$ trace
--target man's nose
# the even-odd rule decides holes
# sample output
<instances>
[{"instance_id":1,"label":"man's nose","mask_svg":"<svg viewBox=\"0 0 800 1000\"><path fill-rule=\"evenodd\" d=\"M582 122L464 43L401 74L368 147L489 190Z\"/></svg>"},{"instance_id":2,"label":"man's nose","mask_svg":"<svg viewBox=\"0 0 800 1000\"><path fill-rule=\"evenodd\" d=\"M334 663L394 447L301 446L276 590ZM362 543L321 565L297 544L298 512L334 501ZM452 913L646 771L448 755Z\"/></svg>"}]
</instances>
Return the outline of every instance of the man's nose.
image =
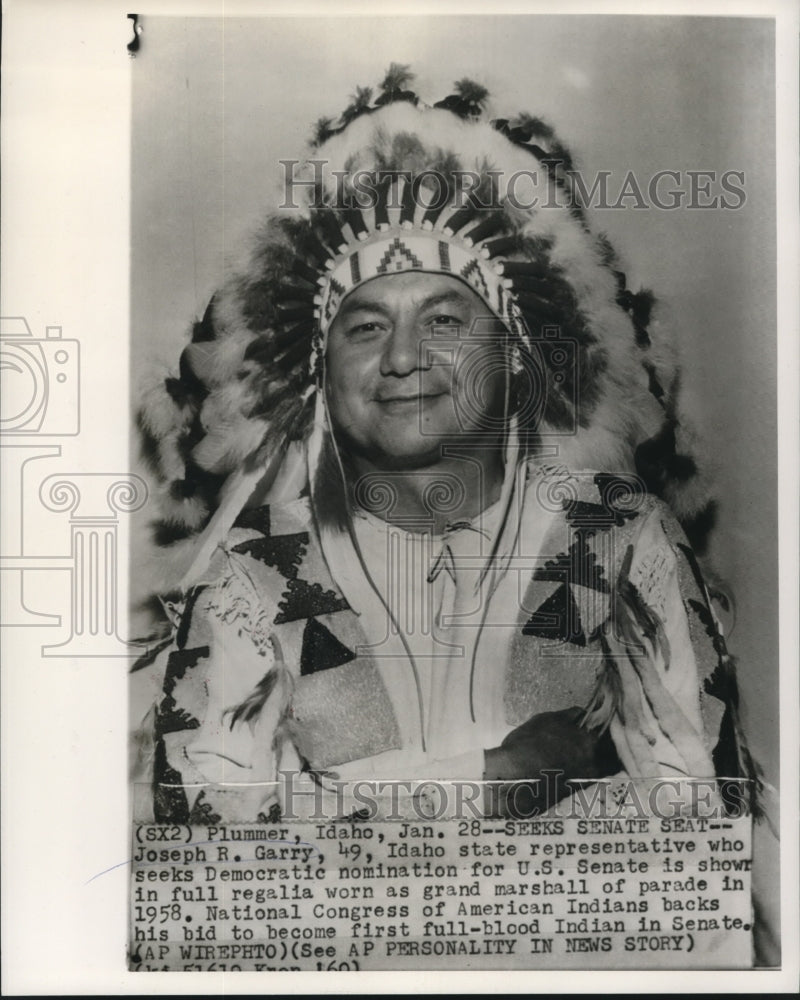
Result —
<instances>
[{"instance_id":1,"label":"man's nose","mask_svg":"<svg viewBox=\"0 0 800 1000\"><path fill-rule=\"evenodd\" d=\"M385 343L380 372L384 375L405 376L422 367L426 367L425 358L424 333L413 316L399 318L395 323L390 334Z\"/></svg>"}]
</instances>

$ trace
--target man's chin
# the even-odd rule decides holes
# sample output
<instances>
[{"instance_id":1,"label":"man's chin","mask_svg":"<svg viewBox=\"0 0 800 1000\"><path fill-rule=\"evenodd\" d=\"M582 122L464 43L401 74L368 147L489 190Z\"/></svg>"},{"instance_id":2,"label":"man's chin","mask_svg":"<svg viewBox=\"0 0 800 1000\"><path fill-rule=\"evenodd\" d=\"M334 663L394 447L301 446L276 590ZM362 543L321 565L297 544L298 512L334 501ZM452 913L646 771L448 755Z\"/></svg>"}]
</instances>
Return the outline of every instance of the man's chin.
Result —
<instances>
[{"instance_id":1,"label":"man's chin","mask_svg":"<svg viewBox=\"0 0 800 1000\"><path fill-rule=\"evenodd\" d=\"M368 443L350 442L353 454L359 455L376 469L383 469L392 471L429 469L442 461L444 447L457 439L458 435L424 435L410 433L398 434L386 439L379 438Z\"/></svg>"},{"instance_id":2,"label":"man's chin","mask_svg":"<svg viewBox=\"0 0 800 1000\"><path fill-rule=\"evenodd\" d=\"M442 461L443 456L442 451L444 442L434 442L427 439L415 446L410 444L404 446L395 444L391 451L376 451L369 457L376 467L394 471L407 470L407 471L427 469L435 466Z\"/></svg>"}]
</instances>

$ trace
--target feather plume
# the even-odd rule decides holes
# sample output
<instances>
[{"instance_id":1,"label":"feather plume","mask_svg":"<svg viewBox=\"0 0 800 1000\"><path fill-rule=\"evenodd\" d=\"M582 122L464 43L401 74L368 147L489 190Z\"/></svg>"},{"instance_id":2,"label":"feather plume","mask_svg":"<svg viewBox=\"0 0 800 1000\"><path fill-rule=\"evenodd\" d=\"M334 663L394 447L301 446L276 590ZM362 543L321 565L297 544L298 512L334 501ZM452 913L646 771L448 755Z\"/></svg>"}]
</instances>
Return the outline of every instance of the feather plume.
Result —
<instances>
[{"instance_id":1,"label":"feather plume","mask_svg":"<svg viewBox=\"0 0 800 1000\"><path fill-rule=\"evenodd\" d=\"M454 84L455 91L462 100L479 114L482 110L489 96L489 92L487 88L480 84L468 78L463 78Z\"/></svg>"},{"instance_id":2,"label":"feather plume","mask_svg":"<svg viewBox=\"0 0 800 1000\"><path fill-rule=\"evenodd\" d=\"M381 91L390 93L404 90L415 79L415 74L411 71L410 66L392 62L389 67L380 86Z\"/></svg>"},{"instance_id":3,"label":"feather plume","mask_svg":"<svg viewBox=\"0 0 800 1000\"><path fill-rule=\"evenodd\" d=\"M368 109L372 99L372 88L359 86L351 97L350 103L341 114L340 122L342 127L346 126Z\"/></svg>"},{"instance_id":4,"label":"feather plume","mask_svg":"<svg viewBox=\"0 0 800 1000\"><path fill-rule=\"evenodd\" d=\"M317 147L326 141L333 133L333 118L323 116L318 119L313 127L311 145Z\"/></svg>"}]
</instances>

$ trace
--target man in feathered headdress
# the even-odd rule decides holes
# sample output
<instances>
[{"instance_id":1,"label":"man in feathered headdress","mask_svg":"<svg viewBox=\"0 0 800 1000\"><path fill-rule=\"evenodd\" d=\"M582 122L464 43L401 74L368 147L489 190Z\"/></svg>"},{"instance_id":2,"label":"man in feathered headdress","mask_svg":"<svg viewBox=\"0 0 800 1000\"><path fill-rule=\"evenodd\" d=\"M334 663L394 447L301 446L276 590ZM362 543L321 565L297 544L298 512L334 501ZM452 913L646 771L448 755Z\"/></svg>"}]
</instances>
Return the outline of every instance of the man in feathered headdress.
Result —
<instances>
[{"instance_id":1,"label":"man in feathered headdress","mask_svg":"<svg viewBox=\"0 0 800 1000\"><path fill-rule=\"evenodd\" d=\"M180 375L164 380L141 409L140 425L163 505L155 536L165 555L158 584L171 632L134 670L138 779L147 786L150 815L162 822L262 818L282 802L277 774L294 766L317 780L428 777L496 782L486 810L512 814L554 807L577 779L754 776L738 723L734 674L691 546L709 526L712 509L678 415L676 369L664 334L653 333L650 293L631 293L608 243L591 232L572 185L569 155L548 126L532 116L483 121L486 91L467 80L432 108L415 97L406 68L393 66L375 99L362 87L339 121L321 120L307 164L289 175L285 204L264 223L245 260L213 299L181 358Z\"/></svg>"}]
</instances>

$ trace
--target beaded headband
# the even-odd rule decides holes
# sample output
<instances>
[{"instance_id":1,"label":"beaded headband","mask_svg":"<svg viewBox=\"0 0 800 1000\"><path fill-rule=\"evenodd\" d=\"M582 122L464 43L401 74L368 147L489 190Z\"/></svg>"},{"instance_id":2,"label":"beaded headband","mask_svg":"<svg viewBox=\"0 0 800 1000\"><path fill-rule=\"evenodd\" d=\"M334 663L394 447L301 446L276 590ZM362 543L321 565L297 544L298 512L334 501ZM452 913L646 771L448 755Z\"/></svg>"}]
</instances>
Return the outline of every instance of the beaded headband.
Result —
<instances>
[{"instance_id":1,"label":"beaded headband","mask_svg":"<svg viewBox=\"0 0 800 1000\"><path fill-rule=\"evenodd\" d=\"M416 204L420 194L417 183L400 178L398 182L398 197L391 199L391 204L402 205L404 195L415 206L412 218L403 207L391 208L387 202L379 200L373 211L350 210L347 226L343 230L337 256L326 261L326 272L318 281L320 292L315 298L315 317L323 334L327 332L345 297L356 287L373 278L400 272L416 271L448 274L463 281L475 291L496 316L518 334L523 325L509 279L503 279L503 264L493 257L491 236L497 226L493 219L476 225L474 211L453 205L439 210L428 209L424 204ZM384 196L389 188L386 184L380 191Z\"/></svg>"}]
</instances>

